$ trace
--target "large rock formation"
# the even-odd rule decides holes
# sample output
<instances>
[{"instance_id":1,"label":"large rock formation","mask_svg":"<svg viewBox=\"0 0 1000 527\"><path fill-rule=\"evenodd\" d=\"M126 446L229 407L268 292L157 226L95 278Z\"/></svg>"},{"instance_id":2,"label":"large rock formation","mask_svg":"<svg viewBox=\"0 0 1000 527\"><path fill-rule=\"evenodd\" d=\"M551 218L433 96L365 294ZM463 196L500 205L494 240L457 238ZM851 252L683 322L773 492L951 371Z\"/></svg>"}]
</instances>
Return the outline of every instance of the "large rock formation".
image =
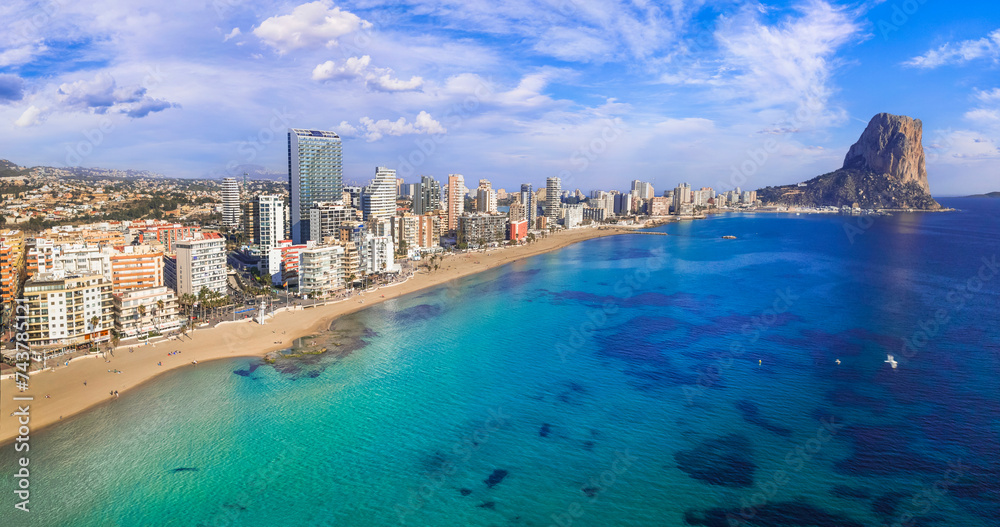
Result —
<instances>
[{"instance_id":1,"label":"large rock formation","mask_svg":"<svg viewBox=\"0 0 1000 527\"><path fill-rule=\"evenodd\" d=\"M863 208L886 209L939 209L940 205L930 196L922 144L922 122L909 117L880 113L873 117L859 139L848 151L842 169L816 177L802 184L760 189L756 194L764 204L777 204L807 206L830 206L857 205Z\"/></svg>"}]
</instances>

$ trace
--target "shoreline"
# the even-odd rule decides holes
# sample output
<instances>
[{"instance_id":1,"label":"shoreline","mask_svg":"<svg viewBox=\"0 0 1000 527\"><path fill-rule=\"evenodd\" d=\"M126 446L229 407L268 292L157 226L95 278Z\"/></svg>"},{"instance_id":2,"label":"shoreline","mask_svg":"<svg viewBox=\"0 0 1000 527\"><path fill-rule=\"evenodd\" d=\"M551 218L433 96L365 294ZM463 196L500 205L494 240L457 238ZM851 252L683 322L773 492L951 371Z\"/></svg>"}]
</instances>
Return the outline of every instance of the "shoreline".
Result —
<instances>
[{"instance_id":1,"label":"shoreline","mask_svg":"<svg viewBox=\"0 0 1000 527\"><path fill-rule=\"evenodd\" d=\"M128 345L116 348L117 354L106 361L73 359L68 366L59 366L30 374L29 391L19 394L12 378L0 380L0 445L9 445L18 435L17 417L11 415L23 401L14 401L13 396L31 397L29 429L33 432L118 398L111 393L124 394L158 377L163 373L184 367L197 367L192 361L200 363L216 360L249 357L263 357L270 352L288 348L295 339L322 331L336 318L400 297L534 256L547 253L590 239L632 233L637 227L612 226L558 231L528 245L446 256L437 271L418 270L408 280L326 305L282 312L271 316L263 326L253 321L238 321L192 332L180 340L172 338L149 345L134 345L135 351L130 354ZM181 350L179 354L167 355L174 350ZM99 354L87 359L100 359Z\"/></svg>"}]
</instances>

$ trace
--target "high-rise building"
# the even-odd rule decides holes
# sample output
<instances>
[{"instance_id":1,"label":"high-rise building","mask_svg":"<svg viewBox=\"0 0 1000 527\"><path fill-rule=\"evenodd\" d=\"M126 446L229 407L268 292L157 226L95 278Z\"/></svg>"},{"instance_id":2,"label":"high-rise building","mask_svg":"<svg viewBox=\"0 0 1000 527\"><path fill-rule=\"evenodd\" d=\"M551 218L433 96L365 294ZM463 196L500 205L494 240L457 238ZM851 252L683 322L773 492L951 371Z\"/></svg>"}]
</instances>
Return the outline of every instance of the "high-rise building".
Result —
<instances>
[{"instance_id":1,"label":"high-rise building","mask_svg":"<svg viewBox=\"0 0 1000 527\"><path fill-rule=\"evenodd\" d=\"M344 205L340 202L330 203L329 202L314 203L310 211L310 239L319 243L328 243L330 237L339 238L341 227L349 222L353 223L360 220L357 209Z\"/></svg>"},{"instance_id":2,"label":"high-rise building","mask_svg":"<svg viewBox=\"0 0 1000 527\"><path fill-rule=\"evenodd\" d=\"M532 185L528 183L521 184L520 195L520 199L525 211L525 217L530 227L535 226L537 215L537 205L534 194L532 190Z\"/></svg>"},{"instance_id":3,"label":"high-rise building","mask_svg":"<svg viewBox=\"0 0 1000 527\"><path fill-rule=\"evenodd\" d=\"M632 193L642 200L648 200L655 196L655 192L653 187L650 183L637 180L632 181L631 189Z\"/></svg>"},{"instance_id":4,"label":"high-rise building","mask_svg":"<svg viewBox=\"0 0 1000 527\"><path fill-rule=\"evenodd\" d=\"M561 194L561 180L557 177L548 177L546 181L546 197L545 216L550 219L550 223L559 217L559 209L561 202L560 196Z\"/></svg>"},{"instance_id":5,"label":"high-rise building","mask_svg":"<svg viewBox=\"0 0 1000 527\"><path fill-rule=\"evenodd\" d=\"M569 204L564 207L564 213L563 224L568 229L579 227L583 220L583 216L584 204L580 203L576 203L574 204Z\"/></svg>"},{"instance_id":6,"label":"high-rise building","mask_svg":"<svg viewBox=\"0 0 1000 527\"><path fill-rule=\"evenodd\" d=\"M403 215L392 218L392 234L394 245L400 252L413 250L419 246L419 217L408 213Z\"/></svg>"},{"instance_id":7,"label":"high-rise building","mask_svg":"<svg viewBox=\"0 0 1000 527\"><path fill-rule=\"evenodd\" d=\"M258 245L262 254L266 255L280 240L284 239L285 229L285 205L282 196L262 194L254 200L254 221L255 225L254 230L255 235L254 243Z\"/></svg>"},{"instance_id":8,"label":"high-rise building","mask_svg":"<svg viewBox=\"0 0 1000 527\"><path fill-rule=\"evenodd\" d=\"M417 187L413 197L413 212L417 215L421 215L441 209L441 187L439 182L430 176L421 176L421 181L417 183Z\"/></svg>"},{"instance_id":9,"label":"high-rise building","mask_svg":"<svg viewBox=\"0 0 1000 527\"><path fill-rule=\"evenodd\" d=\"M310 234L309 221L309 210L313 203L337 201L342 200L343 184L342 157L342 142L335 132L303 129L288 129L288 151L291 233L295 244L301 244L308 240Z\"/></svg>"},{"instance_id":10,"label":"high-rise building","mask_svg":"<svg viewBox=\"0 0 1000 527\"><path fill-rule=\"evenodd\" d=\"M183 240L175 243L176 253L176 291L178 295L189 294L198 295L202 288L206 288L224 295L227 290L226 255L225 240L219 235L207 235L201 239Z\"/></svg>"},{"instance_id":11,"label":"high-rise building","mask_svg":"<svg viewBox=\"0 0 1000 527\"><path fill-rule=\"evenodd\" d=\"M242 210L242 227L244 236L243 240L245 244L257 243L258 238L258 234L256 230L257 226L257 217L258 201L255 199L241 204Z\"/></svg>"},{"instance_id":12,"label":"high-rise building","mask_svg":"<svg viewBox=\"0 0 1000 527\"><path fill-rule=\"evenodd\" d=\"M691 188L689 183L681 183L674 189L673 196L673 214L681 214L682 209L684 204L692 203Z\"/></svg>"},{"instance_id":13,"label":"high-rise building","mask_svg":"<svg viewBox=\"0 0 1000 527\"><path fill-rule=\"evenodd\" d=\"M240 222L240 190L238 180L233 177L227 177L223 179L222 188L222 198L223 204L222 225L234 228L239 226Z\"/></svg>"},{"instance_id":14,"label":"high-rise building","mask_svg":"<svg viewBox=\"0 0 1000 527\"><path fill-rule=\"evenodd\" d=\"M497 197L496 193L492 188L490 181L485 179L481 179L476 192L477 206L477 211L492 214L497 212Z\"/></svg>"},{"instance_id":15,"label":"high-rise building","mask_svg":"<svg viewBox=\"0 0 1000 527\"><path fill-rule=\"evenodd\" d=\"M418 245L422 248L429 248L438 247L440 243L441 231L442 222L437 214L429 213L418 217Z\"/></svg>"},{"instance_id":16,"label":"high-rise building","mask_svg":"<svg viewBox=\"0 0 1000 527\"><path fill-rule=\"evenodd\" d=\"M448 220L447 226L449 231L453 231L457 229L458 225L458 219L464 212L464 177L460 174L450 174L449 179L447 192Z\"/></svg>"},{"instance_id":17,"label":"high-rise building","mask_svg":"<svg viewBox=\"0 0 1000 527\"><path fill-rule=\"evenodd\" d=\"M383 167L376 167L375 179L362 191L362 202L363 220L368 221L378 218L393 217L396 211L396 171Z\"/></svg>"}]
</instances>

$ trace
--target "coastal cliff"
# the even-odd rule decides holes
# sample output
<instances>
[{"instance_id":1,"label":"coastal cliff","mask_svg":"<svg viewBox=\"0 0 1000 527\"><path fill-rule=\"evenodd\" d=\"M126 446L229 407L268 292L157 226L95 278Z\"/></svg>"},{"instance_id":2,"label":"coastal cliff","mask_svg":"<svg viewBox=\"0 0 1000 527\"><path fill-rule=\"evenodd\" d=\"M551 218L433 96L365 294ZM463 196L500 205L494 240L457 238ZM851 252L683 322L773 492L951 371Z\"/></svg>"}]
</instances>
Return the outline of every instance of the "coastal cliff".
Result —
<instances>
[{"instance_id":1,"label":"coastal cliff","mask_svg":"<svg viewBox=\"0 0 1000 527\"><path fill-rule=\"evenodd\" d=\"M918 119L881 112L873 117L857 142L850 147L841 169L819 176L800 184L765 188L757 191L757 196L763 203L773 205L824 206L857 206L874 209L912 209L935 210L942 208L930 195L922 143L922 122Z\"/></svg>"}]
</instances>

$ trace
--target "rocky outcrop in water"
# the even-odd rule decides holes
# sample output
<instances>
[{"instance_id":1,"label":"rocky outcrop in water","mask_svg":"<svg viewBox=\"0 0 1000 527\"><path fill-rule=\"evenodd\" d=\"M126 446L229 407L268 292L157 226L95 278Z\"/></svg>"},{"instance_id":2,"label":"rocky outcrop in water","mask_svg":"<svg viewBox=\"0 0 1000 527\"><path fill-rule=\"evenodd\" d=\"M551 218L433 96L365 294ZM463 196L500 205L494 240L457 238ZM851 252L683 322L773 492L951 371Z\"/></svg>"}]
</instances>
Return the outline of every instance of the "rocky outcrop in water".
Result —
<instances>
[{"instance_id":1,"label":"rocky outcrop in water","mask_svg":"<svg viewBox=\"0 0 1000 527\"><path fill-rule=\"evenodd\" d=\"M757 191L757 196L763 203L773 205L822 206L857 206L868 209L915 209L934 210L942 208L930 195L922 143L922 124L920 120L881 112L873 117L857 142L849 148L842 168L800 184L765 188Z\"/></svg>"}]
</instances>

